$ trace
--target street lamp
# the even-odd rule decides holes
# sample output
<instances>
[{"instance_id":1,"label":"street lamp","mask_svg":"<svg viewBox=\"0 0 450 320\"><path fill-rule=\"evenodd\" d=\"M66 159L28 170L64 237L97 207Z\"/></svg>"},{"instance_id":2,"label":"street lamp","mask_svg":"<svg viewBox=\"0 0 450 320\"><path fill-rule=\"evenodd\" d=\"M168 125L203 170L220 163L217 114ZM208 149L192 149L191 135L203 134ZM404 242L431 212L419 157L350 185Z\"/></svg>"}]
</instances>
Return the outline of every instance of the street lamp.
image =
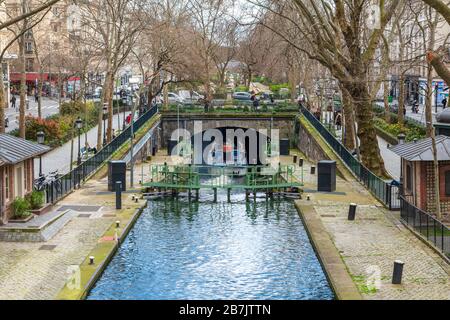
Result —
<instances>
[{"instance_id":1,"label":"street lamp","mask_svg":"<svg viewBox=\"0 0 450 320\"><path fill-rule=\"evenodd\" d=\"M81 143L80 139L81 135L81 131L80 133L83 123L83 122L79 116L78 118L75 122L76 127L78 130L78 153L77 164L78 166L81 165L81 151L80 147Z\"/></svg>"},{"instance_id":2,"label":"street lamp","mask_svg":"<svg viewBox=\"0 0 450 320\"><path fill-rule=\"evenodd\" d=\"M107 145L106 144L106 118L108 111L108 107L107 109L106 103L103 108L103 146Z\"/></svg>"},{"instance_id":3,"label":"street lamp","mask_svg":"<svg viewBox=\"0 0 450 320\"><path fill-rule=\"evenodd\" d=\"M45 135L43 131L38 131L36 137L37 137L37 141L39 144L43 144L45 140ZM42 157L40 154L40 162L39 175L41 178L42 174Z\"/></svg>"}]
</instances>

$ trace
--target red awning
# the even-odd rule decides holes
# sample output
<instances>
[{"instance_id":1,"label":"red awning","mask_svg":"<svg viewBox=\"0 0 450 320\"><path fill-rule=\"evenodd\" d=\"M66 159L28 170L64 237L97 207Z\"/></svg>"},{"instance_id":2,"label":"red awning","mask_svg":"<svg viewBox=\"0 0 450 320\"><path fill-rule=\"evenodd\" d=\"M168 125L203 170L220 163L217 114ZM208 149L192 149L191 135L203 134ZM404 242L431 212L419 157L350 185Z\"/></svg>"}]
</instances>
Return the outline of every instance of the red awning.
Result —
<instances>
[{"instance_id":1,"label":"red awning","mask_svg":"<svg viewBox=\"0 0 450 320\"><path fill-rule=\"evenodd\" d=\"M41 75L39 73L29 72L30 73L26 73L26 81L30 82L34 82L39 79L40 79ZM11 72L10 75L10 81L12 82L16 82L21 80L21 73L15 73ZM44 73L43 75L42 73L42 79L43 81L47 81L48 79L48 73Z\"/></svg>"}]
</instances>

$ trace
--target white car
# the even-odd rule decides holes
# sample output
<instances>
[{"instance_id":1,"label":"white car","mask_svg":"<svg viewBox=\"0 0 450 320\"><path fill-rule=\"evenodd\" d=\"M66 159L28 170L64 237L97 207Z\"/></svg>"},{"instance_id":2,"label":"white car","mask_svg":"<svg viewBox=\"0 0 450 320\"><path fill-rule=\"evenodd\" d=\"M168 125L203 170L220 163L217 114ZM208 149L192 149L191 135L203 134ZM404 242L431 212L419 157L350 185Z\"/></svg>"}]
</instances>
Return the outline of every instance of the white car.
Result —
<instances>
[{"instance_id":1,"label":"white car","mask_svg":"<svg viewBox=\"0 0 450 320\"><path fill-rule=\"evenodd\" d=\"M169 92L168 95L168 100L169 104L177 104L181 103L181 104L185 102L185 100L177 94L172 92Z\"/></svg>"},{"instance_id":2,"label":"white car","mask_svg":"<svg viewBox=\"0 0 450 320\"><path fill-rule=\"evenodd\" d=\"M195 91L184 90L180 90L178 93L178 94L184 101L184 103L194 103L199 101L200 100L204 99L204 96L200 94Z\"/></svg>"}]
</instances>

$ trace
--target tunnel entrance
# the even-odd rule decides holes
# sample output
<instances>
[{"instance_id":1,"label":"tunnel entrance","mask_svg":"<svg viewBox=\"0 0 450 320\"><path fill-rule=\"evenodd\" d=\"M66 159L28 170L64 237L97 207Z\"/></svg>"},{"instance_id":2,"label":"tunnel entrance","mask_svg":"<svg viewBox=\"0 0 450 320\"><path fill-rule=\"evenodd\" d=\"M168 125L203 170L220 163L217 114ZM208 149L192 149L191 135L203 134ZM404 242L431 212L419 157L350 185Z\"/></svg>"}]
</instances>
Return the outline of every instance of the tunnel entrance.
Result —
<instances>
[{"instance_id":1,"label":"tunnel entrance","mask_svg":"<svg viewBox=\"0 0 450 320\"><path fill-rule=\"evenodd\" d=\"M263 165L267 163L266 158L271 152L271 139L264 133L260 132L255 129L249 129L238 127L218 127L220 128L205 130L199 134L191 136L191 144L193 147L193 163L204 165L233 165L237 166L258 165Z\"/></svg>"}]
</instances>

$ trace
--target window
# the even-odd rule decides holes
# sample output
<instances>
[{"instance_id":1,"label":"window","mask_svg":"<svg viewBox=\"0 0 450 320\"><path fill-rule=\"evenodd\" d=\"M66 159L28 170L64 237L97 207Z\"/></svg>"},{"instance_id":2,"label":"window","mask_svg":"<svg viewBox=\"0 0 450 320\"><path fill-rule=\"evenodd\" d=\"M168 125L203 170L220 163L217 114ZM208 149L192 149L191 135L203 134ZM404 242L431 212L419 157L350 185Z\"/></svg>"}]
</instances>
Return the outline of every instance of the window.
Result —
<instances>
[{"instance_id":1,"label":"window","mask_svg":"<svg viewBox=\"0 0 450 320\"><path fill-rule=\"evenodd\" d=\"M10 186L9 179L8 168L6 168L4 169L5 175L5 199L8 200L10 196L9 194L10 192Z\"/></svg>"},{"instance_id":2,"label":"window","mask_svg":"<svg viewBox=\"0 0 450 320\"><path fill-rule=\"evenodd\" d=\"M34 68L34 59L32 58L27 58L26 61L26 71L28 72L32 72Z\"/></svg>"},{"instance_id":3,"label":"window","mask_svg":"<svg viewBox=\"0 0 450 320\"><path fill-rule=\"evenodd\" d=\"M445 196L450 196L450 170L446 170L444 176L445 174Z\"/></svg>"},{"instance_id":4,"label":"window","mask_svg":"<svg viewBox=\"0 0 450 320\"><path fill-rule=\"evenodd\" d=\"M26 193L27 190L27 186L28 170L28 161L25 161L24 164L24 189Z\"/></svg>"},{"instance_id":5,"label":"window","mask_svg":"<svg viewBox=\"0 0 450 320\"><path fill-rule=\"evenodd\" d=\"M413 180L412 173L412 169L410 164L407 164L406 169L406 186L407 190L412 191L412 178Z\"/></svg>"},{"instance_id":6,"label":"window","mask_svg":"<svg viewBox=\"0 0 450 320\"><path fill-rule=\"evenodd\" d=\"M33 51L33 43L31 42L26 42L25 45L25 49L27 53L32 53Z\"/></svg>"}]
</instances>

